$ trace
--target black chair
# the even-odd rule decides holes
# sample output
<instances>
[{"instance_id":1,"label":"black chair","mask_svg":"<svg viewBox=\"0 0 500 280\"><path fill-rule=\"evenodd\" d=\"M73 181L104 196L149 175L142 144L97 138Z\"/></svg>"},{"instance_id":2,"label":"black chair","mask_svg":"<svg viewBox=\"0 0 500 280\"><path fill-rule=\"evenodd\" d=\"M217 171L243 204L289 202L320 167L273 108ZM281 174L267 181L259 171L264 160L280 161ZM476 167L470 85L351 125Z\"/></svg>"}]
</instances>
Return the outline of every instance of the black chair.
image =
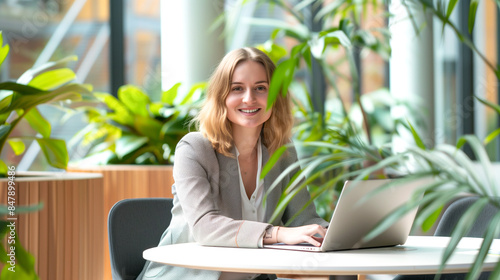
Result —
<instances>
[{"instance_id":1,"label":"black chair","mask_svg":"<svg viewBox=\"0 0 500 280\"><path fill-rule=\"evenodd\" d=\"M434 236L450 236L459 220L472 204L477 201L478 197L465 197L455 201L447 208L437 226ZM470 231L464 237L483 237L492 218L500 210L492 205L487 205L482 211L474 223ZM400 275L393 279L396 280L433 280L436 275ZM462 280L466 279L466 273L455 273L453 274L442 274L440 280ZM481 280L488 280L491 272L483 272L478 279ZM500 239L500 236L496 237Z\"/></svg>"},{"instance_id":2,"label":"black chair","mask_svg":"<svg viewBox=\"0 0 500 280\"><path fill-rule=\"evenodd\" d=\"M136 279L142 270L146 260L141 256L144 250L158 245L161 236L170 223L171 219L172 199L168 198L137 198L135 199L127 199L119 201L111 208L108 218L108 232L111 262L112 278L115 280L121 280Z\"/></svg>"}]
</instances>

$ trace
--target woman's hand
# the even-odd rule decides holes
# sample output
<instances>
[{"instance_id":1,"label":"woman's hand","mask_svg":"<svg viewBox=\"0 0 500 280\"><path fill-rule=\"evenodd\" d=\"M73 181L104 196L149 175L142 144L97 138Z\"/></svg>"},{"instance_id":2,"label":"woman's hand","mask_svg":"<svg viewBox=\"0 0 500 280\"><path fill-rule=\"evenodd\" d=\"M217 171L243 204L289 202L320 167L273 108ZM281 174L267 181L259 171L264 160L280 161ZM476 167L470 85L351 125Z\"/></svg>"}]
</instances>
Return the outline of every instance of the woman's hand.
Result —
<instances>
[{"instance_id":1,"label":"woman's hand","mask_svg":"<svg viewBox=\"0 0 500 280\"><path fill-rule=\"evenodd\" d=\"M297 227L279 227L279 230L277 232L277 243L293 244L297 244L306 242L318 247L320 246L326 233L326 228L316 224L312 224L314 225L309 225ZM320 237L314 236L319 235Z\"/></svg>"}]
</instances>

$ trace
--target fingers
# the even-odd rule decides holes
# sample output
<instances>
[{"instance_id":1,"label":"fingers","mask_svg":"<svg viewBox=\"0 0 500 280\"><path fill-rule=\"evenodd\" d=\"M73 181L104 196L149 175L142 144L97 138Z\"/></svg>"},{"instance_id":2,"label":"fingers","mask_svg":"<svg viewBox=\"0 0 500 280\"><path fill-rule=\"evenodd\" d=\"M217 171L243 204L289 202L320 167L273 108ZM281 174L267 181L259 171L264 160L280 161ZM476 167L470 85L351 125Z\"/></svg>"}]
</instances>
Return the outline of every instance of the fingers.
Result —
<instances>
[{"instance_id":1,"label":"fingers","mask_svg":"<svg viewBox=\"0 0 500 280\"><path fill-rule=\"evenodd\" d=\"M321 243L323 242L324 238L322 237L320 237L312 236L312 238Z\"/></svg>"},{"instance_id":2,"label":"fingers","mask_svg":"<svg viewBox=\"0 0 500 280\"><path fill-rule=\"evenodd\" d=\"M322 227L324 226L319 226L319 230L318 234L323 237L325 237L327 229L328 228Z\"/></svg>"},{"instance_id":3,"label":"fingers","mask_svg":"<svg viewBox=\"0 0 500 280\"><path fill-rule=\"evenodd\" d=\"M315 246L320 246L326 233L326 228L316 224L312 225L308 225L299 227L291 228L287 228L283 227L280 231L280 235L279 238L281 242L288 244L296 244L306 242L311 244Z\"/></svg>"},{"instance_id":4,"label":"fingers","mask_svg":"<svg viewBox=\"0 0 500 280\"><path fill-rule=\"evenodd\" d=\"M307 238L305 241L317 247L321 246L321 245L326 234L326 228L323 227L318 225L312 225L312 230L313 230L310 235ZM320 237L316 236L319 235Z\"/></svg>"},{"instance_id":5,"label":"fingers","mask_svg":"<svg viewBox=\"0 0 500 280\"><path fill-rule=\"evenodd\" d=\"M321 236L321 237L325 237L327 229L326 228L319 225L313 224L315 225L309 225L304 227L308 227L311 231L310 235L312 236L317 234Z\"/></svg>"},{"instance_id":6,"label":"fingers","mask_svg":"<svg viewBox=\"0 0 500 280\"><path fill-rule=\"evenodd\" d=\"M316 238L310 236L306 236L304 241L314 246L319 247L321 246L321 242L317 240L316 239Z\"/></svg>"}]
</instances>

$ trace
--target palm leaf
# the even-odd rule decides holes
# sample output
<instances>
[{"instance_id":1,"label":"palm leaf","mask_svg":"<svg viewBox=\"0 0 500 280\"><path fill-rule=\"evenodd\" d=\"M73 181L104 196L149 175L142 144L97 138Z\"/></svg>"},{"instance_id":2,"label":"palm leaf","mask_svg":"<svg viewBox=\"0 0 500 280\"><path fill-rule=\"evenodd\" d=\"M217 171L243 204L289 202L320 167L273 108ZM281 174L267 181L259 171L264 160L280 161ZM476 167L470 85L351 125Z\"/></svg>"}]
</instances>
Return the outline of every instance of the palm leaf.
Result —
<instances>
[{"instance_id":1,"label":"palm leaf","mask_svg":"<svg viewBox=\"0 0 500 280\"><path fill-rule=\"evenodd\" d=\"M498 237L500 232L500 212L498 212L491 220L487 230L486 230L482 244L472 267L469 271L467 277L471 279L477 279L482 271L482 267L485 260L488 254L494 239Z\"/></svg>"},{"instance_id":2,"label":"palm leaf","mask_svg":"<svg viewBox=\"0 0 500 280\"><path fill-rule=\"evenodd\" d=\"M457 224L451 235L450 241L448 245L445 249L443 253L442 262L438 271L438 275L442 272L445 267L447 262L455 251L462 237L463 237L469 232L477 218L480 214L483 209L488 203L488 198L480 198L470 206L460 219Z\"/></svg>"},{"instance_id":3,"label":"palm leaf","mask_svg":"<svg viewBox=\"0 0 500 280\"><path fill-rule=\"evenodd\" d=\"M468 30L470 34L472 34L474 27L475 23L475 19L478 6L478 0L471 0L469 8L468 26Z\"/></svg>"}]
</instances>

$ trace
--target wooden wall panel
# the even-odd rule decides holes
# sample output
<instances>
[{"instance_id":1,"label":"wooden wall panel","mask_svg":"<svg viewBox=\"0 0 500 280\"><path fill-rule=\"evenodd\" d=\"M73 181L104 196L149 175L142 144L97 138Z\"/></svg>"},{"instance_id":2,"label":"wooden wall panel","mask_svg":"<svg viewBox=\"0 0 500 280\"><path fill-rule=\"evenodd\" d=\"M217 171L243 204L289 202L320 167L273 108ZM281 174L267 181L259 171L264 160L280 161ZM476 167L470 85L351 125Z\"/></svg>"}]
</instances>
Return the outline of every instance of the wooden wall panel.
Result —
<instances>
[{"instance_id":1,"label":"wooden wall panel","mask_svg":"<svg viewBox=\"0 0 500 280\"><path fill-rule=\"evenodd\" d=\"M103 188L102 190L104 207L100 215L107 219L110 208L117 202L124 199L131 198L158 197L172 197L171 188L174 182L172 172L172 166L152 166L130 165L109 165L105 166L85 167L70 167L67 171L76 172L98 173L103 175ZM107 233L107 224L105 221L105 235L104 254L102 277L98 279L111 280L111 272L108 240Z\"/></svg>"},{"instance_id":2,"label":"wooden wall panel","mask_svg":"<svg viewBox=\"0 0 500 280\"><path fill-rule=\"evenodd\" d=\"M69 279L101 279L103 270L105 238L105 217L101 216L104 211L103 183L102 176L97 174L67 173L57 173L56 179L48 173L37 173L42 177L25 177L23 173L18 173L15 180L16 186L16 206L36 204L40 202L44 204L43 209L37 212L17 215L16 227L22 244L35 258L35 267L40 279L62 280ZM0 179L0 203L7 204L7 179Z\"/></svg>"}]
</instances>

